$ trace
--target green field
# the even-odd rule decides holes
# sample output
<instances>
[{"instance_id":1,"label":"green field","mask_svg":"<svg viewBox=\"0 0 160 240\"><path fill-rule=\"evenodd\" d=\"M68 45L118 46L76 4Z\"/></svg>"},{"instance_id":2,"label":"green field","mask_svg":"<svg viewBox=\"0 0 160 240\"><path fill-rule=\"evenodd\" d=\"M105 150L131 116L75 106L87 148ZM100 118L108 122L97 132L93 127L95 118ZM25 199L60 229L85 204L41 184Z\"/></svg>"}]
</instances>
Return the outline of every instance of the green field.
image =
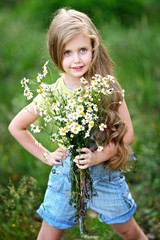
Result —
<instances>
[{"instance_id":1,"label":"green field","mask_svg":"<svg viewBox=\"0 0 160 240\"><path fill-rule=\"evenodd\" d=\"M131 1L132 9L127 2L122 6L118 1L108 1L106 2L101 0L97 6L95 1L82 1L78 5L74 5L73 1L64 1L66 6L72 6L79 10L84 11L94 18L94 22L98 27L108 51L115 64L115 75L121 85L125 90L125 97L132 120L135 137L132 147L137 157L137 161L133 170L125 174L132 193L137 203L138 207L135 217L137 221L149 238L155 240L160 239L160 173L159 169L160 163L160 69L160 37L159 30L160 26L158 16L160 5L158 1ZM1 112L0 119L0 167L1 171L0 178L0 240L19 240L36 239L41 223L41 219L37 216L36 211L43 198L48 178L50 167L45 165L25 151L13 138L8 131L8 124L19 110L23 108L27 103L23 95L23 90L20 85L20 80L24 77L34 79L44 63L49 57L46 45L46 35L50 20L51 13L61 6L60 1L49 1L45 4L40 0L30 1L8 1L8 5L4 1L0 10L0 77L1 81L0 94L0 108ZM111 227L101 223L89 213L88 218L88 226L91 236L80 236L78 225L73 229L67 230L64 236L63 240L80 239L114 240L119 239L112 230ZM43 136L43 144L50 149L54 149L55 146L51 146L46 136ZM56 80L58 74L55 68L50 61L49 65L53 73L54 80Z\"/></svg>"}]
</instances>

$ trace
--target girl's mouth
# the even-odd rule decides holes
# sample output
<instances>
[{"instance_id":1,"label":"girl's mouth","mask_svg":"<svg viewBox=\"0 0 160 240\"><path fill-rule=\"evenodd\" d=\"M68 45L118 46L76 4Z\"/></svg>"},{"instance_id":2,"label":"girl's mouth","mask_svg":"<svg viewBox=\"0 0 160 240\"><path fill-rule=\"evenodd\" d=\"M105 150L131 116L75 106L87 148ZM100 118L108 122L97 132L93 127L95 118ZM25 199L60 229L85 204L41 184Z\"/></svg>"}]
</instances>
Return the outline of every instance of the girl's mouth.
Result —
<instances>
[{"instance_id":1,"label":"girl's mouth","mask_svg":"<svg viewBox=\"0 0 160 240\"><path fill-rule=\"evenodd\" d=\"M72 67L73 70L77 71L81 71L83 68L83 66L78 66L76 67Z\"/></svg>"}]
</instances>

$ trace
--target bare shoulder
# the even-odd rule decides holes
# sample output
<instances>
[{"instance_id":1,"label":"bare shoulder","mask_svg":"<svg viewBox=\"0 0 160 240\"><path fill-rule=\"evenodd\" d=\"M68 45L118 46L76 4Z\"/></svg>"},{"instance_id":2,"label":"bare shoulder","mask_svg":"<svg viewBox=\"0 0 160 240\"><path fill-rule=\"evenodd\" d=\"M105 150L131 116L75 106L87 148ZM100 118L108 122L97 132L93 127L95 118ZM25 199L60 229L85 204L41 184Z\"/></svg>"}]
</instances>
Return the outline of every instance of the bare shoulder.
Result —
<instances>
[{"instance_id":1,"label":"bare shoulder","mask_svg":"<svg viewBox=\"0 0 160 240\"><path fill-rule=\"evenodd\" d=\"M31 123L32 123L37 120L38 116L39 118L39 113L37 112L36 114L35 109L35 105L33 101L32 103L31 103L23 109L16 115L12 121L9 126L9 130L12 131L14 131L14 129L27 129Z\"/></svg>"}]
</instances>

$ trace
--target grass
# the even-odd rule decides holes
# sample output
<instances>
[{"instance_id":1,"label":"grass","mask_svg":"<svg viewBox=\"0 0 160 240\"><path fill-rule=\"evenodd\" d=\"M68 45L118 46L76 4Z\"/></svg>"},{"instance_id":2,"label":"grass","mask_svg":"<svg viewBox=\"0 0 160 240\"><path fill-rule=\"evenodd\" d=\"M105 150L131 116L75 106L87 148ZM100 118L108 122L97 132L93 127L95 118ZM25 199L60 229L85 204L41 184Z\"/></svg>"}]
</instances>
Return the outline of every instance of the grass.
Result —
<instances>
[{"instance_id":1,"label":"grass","mask_svg":"<svg viewBox=\"0 0 160 240\"><path fill-rule=\"evenodd\" d=\"M1 34L0 46L1 50L0 61L0 75L1 79L0 98L1 119L0 124L0 153L1 157L0 166L1 170L0 181L0 240L19 239L36 239L40 227L41 221L35 212L43 198L47 182L50 167L45 165L25 151L10 135L7 128L9 123L18 111L26 105L19 82L23 77L34 78L44 62L49 58L46 47L46 31L41 29L36 22L31 24L24 18L17 18L15 12L5 9L0 12ZM104 24L101 29L102 36L111 56L115 63L115 72L118 80L122 86L126 91L126 99L133 123L135 134L135 139L132 146L138 158L136 165L136 172L132 171L126 174L127 181L138 205L138 209L135 216L136 219L145 232L151 236L155 240L160 239L160 203L160 188L159 184L160 178L159 168L160 162L160 116L159 112L160 106L160 98L159 94L160 86L160 70L159 66L160 58L159 52L160 48L158 32L159 26L150 26L141 22L137 27L123 28L118 22L114 21L110 24ZM111 227L99 222L97 218L92 218L88 215L88 226L92 235L89 239L103 239L114 240L119 239L112 230ZM78 225L74 228L66 231L63 239L88 239L87 236L80 236ZM49 143L43 135L45 146L54 149ZM58 75L53 66L54 80Z\"/></svg>"}]
</instances>

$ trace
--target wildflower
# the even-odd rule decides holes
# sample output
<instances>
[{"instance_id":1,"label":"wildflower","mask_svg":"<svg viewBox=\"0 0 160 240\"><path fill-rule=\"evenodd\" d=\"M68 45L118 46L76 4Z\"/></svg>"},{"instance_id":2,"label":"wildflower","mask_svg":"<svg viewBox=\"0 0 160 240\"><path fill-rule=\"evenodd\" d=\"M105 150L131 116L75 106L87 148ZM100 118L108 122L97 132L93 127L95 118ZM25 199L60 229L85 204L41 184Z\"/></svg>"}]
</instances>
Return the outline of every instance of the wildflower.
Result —
<instances>
[{"instance_id":1,"label":"wildflower","mask_svg":"<svg viewBox=\"0 0 160 240\"><path fill-rule=\"evenodd\" d=\"M88 112L85 116L85 120L86 118L89 122L92 118L92 115L89 113Z\"/></svg>"},{"instance_id":2,"label":"wildflower","mask_svg":"<svg viewBox=\"0 0 160 240\"><path fill-rule=\"evenodd\" d=\"M60 103L58 102L59 103L53 102L51 108L53 109L51 110L59 111L60 109L59 110Z\"/></svg>"},{"instance_id":3,"label":"wildflower","mask_svg":"<svg viewBox=\"0 0 160 240\"><path fill-rule=\"evenodd\" d=\"M29 100L32 98L33 98L33 94L30 90L30 89L26 84L24 91L24 96L26 96L28 101Z\"/></svg>"},{"instance_id":4,"label":"wildflower","mask_svg":"<svg viewBox=\"0 0 160 240\"><path fill-rule=\"evenodd\" d=\"M77 108L77 112L81 113L82 112L84 111L84 106L83 105L79 105Z\"/></svg>"},{"instance_id":5,"label":"wildflower","mask_svg":"<svg viewBox=\"0 0 160 240\"><path fill-rule=\"evenodd\" d=\"M75 112L71 114L71 118L74 120L77 120L79 117L79 113Z\"/></svg>"},{"instance_id":6,"label":"wildflower","mask_svg":"<svg viewBox=\"0 0 160 240\"><path fill-rule=\"evenodd\" d=\"M48 65L49 61L48 59L44 64L42 68L46 67Z\"/></svg>"},{"instance_id":7,"label":"wildflower","mask_svg":"<svg viewBox=\"0 0 160 240\"><path fill-rule=\"evenodd\" d=\"M29 84L30 80L25 78L25 76L20 82L23 88L24 87L27 85L28 82Z\"/></svg>"},{"instance_id":8,"label":"wildflower","mask_svg":"<svg viewBox=\"0 0 160 240\"><path fill-rule=\"evenodd\" d=\"M94 126L94 122L92 121L90 121L89 124L89 129L90 129Z\"/></svg>"},{"instance_id":9,"label":"wildflower","mask_svg":"<svg viewBox=\"0 0 160 240\"><path fill-rule=\"evenodd\" d=\"M59 131L61 136L67 135L66 134L66 130L64 128L60 128L60 130Z\"/></svg>"},{"instance_id":10,"label":"wildflower","mask_svg":"<svg viewBox=\"0 0 160 240\"><path fill-rule=\"evenodd\" d=\"M38 146L42 146L42 144L37 141L35 141L35 144Z\"/></svg>"},{"instance_id":11,"label":"wildflower","mask_svg":"<svg viewBox=\"0 0 160 240\"><path fill-rule=\"evenodd\" d=\"M89 122L85 119L83 119L82 122L83 125L85 125Z\"/></svg>"},{"instance_id":12,"label":"wildflower","mask_svg":"<svg viewBox=\"0 0 160 240\"><path fill-rule=\"evenodd\" d=\"M70 99L69 101L68 99L68 106L69 106L73 107L76 103L74 99Z\"/></svg>"},{"instance_id":13,"label":"wildflower","mask_svg":"<svg viewBox=\"0 0 160 240\"><path fill-rule=\"evenodd\" d=\"M71 132L75 134L78 134L80 130L79 127L73 127L72 129L71 127Z\"/></svg>"},{"instance_id":14,"label":"wildflower","mask_svg":"<svg viewBox=\"0 0 160 240\"><path fill-rule=\"evenodd\" d=\"M104 131L105 128L107 128L107 125L103 123L101 123L101 125L99 127L101 131Z\"/></svg>"},{"instance_id":15,"label":"wildflower","mask_svg":"<svg viewBox=\"0 0 160 240\"><path fill-rule=\"evenodd\" d=\"M83 97L86 98L88 97L88 93L84 93Z\"/></svg>"},{"instance_id":16,"label":"wildflower","mask_svg":"<svg viewBox=\"0 0 160 240\"><path fill-rule=\"evenodd\" d=\"M83 131L85 129L84 126L80 125L79 127L80 131Z\"/></svg>"},{"instance_id":17,"label":"wildflower","mask_svg":"<svg viewBox=\"0 0 160 240\"><path fill-rule=\"evenodd\" d=\"M43 75L39 73L38 74L36 77L37 82L41 82L42 78L43 80Z\"/></svg>"},{"instance_id":18,"label":"wildflower","mask_svg":"<svg viewBox=\"0 0 160 240\"><path fill-rule=\"evenodd\" d=\"M31 127L31 131L33 131L35 133L39 133L41 131L42 127L34 124L31 124L30 127Z\"/></svg>"},{"instance_id":19,"label":"wildflower","mask_svg":"<svg viewBox=\"0 0 160 240\"><path fill-rule=\"evenodd\" d=\"M78 97L78 102L83 102L83 97Z\"/></svg>"},{"instance_id":20,"label":"wildflower","mask_svg":"<svg viewBox=\"0 0 160 240\"><path fill-rule=\"evenodd\" d=\"M104 148L101 146L99 146L97 150L99 152L103 150Z\"/></svg>"},{"instance_id":21,"label":"wildflower","mask_svg":"<svg viewBox=\"0 0 160 240\"><path fill-rule=\"evenodd\" d=\"M14 224L12 224L12 227L16 227L16 225Z\"/></svg>"},{"instance_id":22,"label":"wildflower","mask_svg":"<svg viewBox=\"0 0 160 240\"><path fill-rule=\"evenodd\" d=\"M122 101L119 101L119 104L122 104Z\"/></svg>"},{"instance_id":23,"label":"wildflower","mask_svg":"<svg viewBox=\"0 0 160 240\"><path fill-rule=\"evenodd\" d=\"M93 111L92 108L88 108L87 111L88 112L92 112Z\"/></svg>"},{"instance_id":24,"label":"wildflower","mask_svg":"<svg viewBox=\"0 0 160 240\"><path fill-rule=\"evenodd\" d=\"M38 93L41 94L43 93L43 88L41 86L40 89L37 90Z\"/></svg>"},{"instance_id":25,"label":"wildflower","mask_svg":"<svg viewBox=\"0 0 160 240\"><path fill-rule=\"evenodd\" d=\"M111 75L107 75L108 80L114 83L115 82L115 78Z\"/></svg>"},{"instance_id":26,"label":"wildflower","mask_svg":"<svg viewBox=\"0 0 160 240\"><path fill-rule=\"evenodd\" d=\"M34 100L34 110L36 114L38 112L38 108L40 104L38 101Z\"/></svg>"},{"instance_id":27,"label":"wildflower","mask_svg":"<svg viewBox=\"0 0 160 240\"><path fill-rule=\"evenodd\" d=\"M108 95L112 94L114 90L115 89L111 88L106 91Z\"/></svg>"},{"instance_id":28,"label":"wildflower","mask_svg":"<svg viewBox=\"0 0 160 240\"><path fill-rule=\"evenodd\" d=\"M85 139L86 138L90 136L90 134L89 130L88 130L85 135Z\"/></svg>"},{"instance_id":29,"label":"wildflower","mask_svg":"<svg viewBox=\"0 0 160 240\"><path fill-rule=\"evenodd\" d=\"M122 91L122 96L124 97L125 90L123 88Z\"/></svg>"},{"instance_id":30,"label":"wildflower","mask_svg":"<svg viewBox=\"0 0 160 240\"><path fill-rule=\"evenodd\" d=\"M80 77L80 82L84 84L87 84L88 82L83 76L81 79Z\"/></svg>"},{"instance_id":31,"label":"wildflower","mask_svg":"<svg viewBox=\"0 0 160 240\"><path fill-rule=\"evenodd\" d=\"M44 152L43 157L45 159L49 159L49 154L46 152Z\"/></svg>"},{"instance_id":32,"label":"wildflower","mask_svg":"<svg viewBox=\"0 0 160 240\"><path fill-rule=\"evenodd\" d=\"M64 98L68 98L69 95L68 92L64 92L66 93L63 93Z\"/></svg>"},{"instance_id":33,"label":"wildflower","mask_svg":"<svg viewBox=\"0 0 160 240\"><path fill-rule=\"evenodd\" d=\"M83 88L82 87L78 87L74 89L74 93L77 95L79 95L83 90Z\"/></svg>"},{"instance_id":34,"label":"wildflower","mask_svg":"<svg viewBox=\"0 0 160 240\"><path fill-rule=\"evenodd\" d=\"M58 135L55 133L54 133L50 136L50 139L53 143L56 139L57 140Z\"/></svg>"},{"instance_id":35,"label":"wildflower","mask_svg":"<svg viewBox=\"0 0 160 240\"><path fill-rule=\"evenodd\" d=\"M42 109L44 108L40 108L40 109L39 113L41 117L48 114L46 113L49 111Z\"/></svg>"},{"instance_id":36,"label":"wildflower","mask_svg":"<svg viewBox=\"0 0 160 240\"><path fill-rule=\"evenodd\" d=\"M49 122L53 119L48 115L47 114L45 118L44 116L44 121L48 123Z\"/></svg>"},{"instance_id":37,"label":"wildflower","mask_svg":"<svg viewBox=\"0 0 160 240\"><path fill-rule=\"evenodd\" d=\"M86 114L84 112L80 112L79 114L80 116L84 116Z\"/></svg>"},{"instance_id":38,"label":"wildflower","mask_svg":"<svg viewBox=\"0 0 160 240\"><path fill-rule=\"evenodd\" d=\"M97 113L98 109L98 108L96 104L93 106L94 111L96 111Z\"/></svg>"}]
</instances>

